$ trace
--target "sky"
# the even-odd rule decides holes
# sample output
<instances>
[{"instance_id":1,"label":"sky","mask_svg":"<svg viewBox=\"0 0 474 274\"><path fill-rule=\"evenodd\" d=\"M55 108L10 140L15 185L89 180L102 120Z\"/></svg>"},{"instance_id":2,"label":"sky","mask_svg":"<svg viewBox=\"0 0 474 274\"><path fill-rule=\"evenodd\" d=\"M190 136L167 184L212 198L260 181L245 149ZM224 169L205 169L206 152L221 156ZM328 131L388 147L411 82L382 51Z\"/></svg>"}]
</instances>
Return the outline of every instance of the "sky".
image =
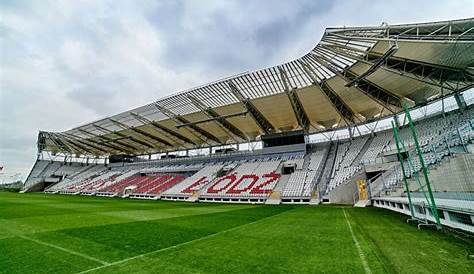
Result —
<instances>
[{"instance_id":1,"label":"sky","mask_svg":"<svg viewBox=\"0 0 474 274\"><path fill-rule=\"evenodd\" d=\"M383 21L389 24L426 22L474 17L474 4L473 0L439 1L310 0L281 1L277 0L224 0L216 1L196 0L142 1L102 0L38 1L2 0L0 4L0 165L5 173L20 173L26 178L36 158L36 140L38 131L63 131L79 125L140 106L167 95L225 77L275 65L300 57L309 51L320 39L326 27L380 25Z\"/></svg>"}]
</instances>

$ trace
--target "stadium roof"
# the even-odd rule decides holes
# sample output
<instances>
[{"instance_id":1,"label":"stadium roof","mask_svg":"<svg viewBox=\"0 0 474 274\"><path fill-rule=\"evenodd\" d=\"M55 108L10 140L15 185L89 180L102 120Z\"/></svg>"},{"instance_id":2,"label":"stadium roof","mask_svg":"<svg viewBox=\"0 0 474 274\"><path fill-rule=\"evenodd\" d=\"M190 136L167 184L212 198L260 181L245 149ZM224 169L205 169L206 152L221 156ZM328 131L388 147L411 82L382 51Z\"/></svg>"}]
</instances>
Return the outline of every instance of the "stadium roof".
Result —
<instances>
[{"instance_id":1,"label":"stadium roof","mask_svg":"<svg viewBox=\"0 0 474 274\"><path fill-rule=\"evenodd\" d=\"M386 25L371 27L353 27L327 28L320 42L307 54L295 60L269 68L242 74L171 95L141 107L62 132L40 132L38 138L38 150L75 155L105 156L115 154L145 154L247 142L257 140L264 134L303 130L309 134L361 124L399 113L404 102L411 106L423 105L429 102L473 87L474 57L474 18L459 20L418 24Z\"/></svg>"}]
</instances>

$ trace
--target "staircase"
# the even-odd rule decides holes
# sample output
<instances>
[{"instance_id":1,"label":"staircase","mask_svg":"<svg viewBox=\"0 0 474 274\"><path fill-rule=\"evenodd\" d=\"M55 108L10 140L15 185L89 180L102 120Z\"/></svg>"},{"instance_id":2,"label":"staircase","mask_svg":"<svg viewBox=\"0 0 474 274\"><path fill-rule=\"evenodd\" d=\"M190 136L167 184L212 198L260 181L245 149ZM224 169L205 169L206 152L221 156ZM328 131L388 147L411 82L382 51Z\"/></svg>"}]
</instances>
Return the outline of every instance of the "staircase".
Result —
<instances>
[{"instance_id":1,"label":"staircase","mask_svg":"<svg viewBox=\"0 0 474 274\"><path fill-rule=\"evenodd\" d=\"M364 145L357 156L351 164L352 165L359 165L362 157L370 146L373 140L373 137L370 137L365 143Z\"/></svg>"},{"instance_id":2,"label":"staircase","mask_svg":"<svg viewBox=\"0 0 474 274\"><path fill-rule=\"evenodd\" d=\"M325 193L329 182L334 165L337 151L337 143L333 144L333 142L330 146L329 151L327 155L324 167L318 184L319 186L319 192L321 193Z\"/></svg>"},{"instance_id":3,"label":"staircase","mask_svg":"<svg viewBox=\"0 0 474 274\"><path fill-rule=\"evenodd\" d=\"M288 182L289 179L291 175L289 174L283 174L285 175L281 175L280 178L273 189L273 191L278 191L282 192Z\"/></svg>"},{"instance_id":4,"label":"staircase","mask_svg":"<svg viewBox=\"0 0 474 274\"><path fill-rule=\"evenodd\" d=\"M195 191L190 197L186 199L186 202L194 202L198 201L198 200L200 193L199 191Z\"/></svg>"},{"instance_id":5,"label":"staircase","mask_svg":"<svg viewBox=\"0 0 474 274\"><path fill-rule=\"evenodd\" d=\"M265 203L266 204L273 205L280 204L281 202L281 192L279 191L273 191L268 198Z\"/></svg>"},{"instance_id":6,"label":"staircase","mask_svg":"<svg viewBox=\"0 0 474 274\"><path fill-rule=\"evenodd\" d=\"M319 196L319 192L316 188L316 190L312 192L311 201L310 199L309 205L317 205L321 203L321 200Z\"/></svg>"},{"instance_id":7,"label":"staircase","mask_svg":"<svg viewBox=\"0 0 474 274\"><path fill-rule=\"evenodd\" d=\"M283 176L282 174L279 180L273 189L272 193L270 195L266 201L265 204L279 204L281 203L281 199L282 193L291 175L289 174L284 174Z\"/></svg>"},{"instance_id":8,"label":"staircase","mask_svg":"<svg viewBox=\"0 0 474 274\"><path fill-rule=\"evenodd\" d=\"M312 153L308 153L304 156L304 160L302 168L303 170L307 170L310 163L310 158Z\"/></svg>"}]
</instances>

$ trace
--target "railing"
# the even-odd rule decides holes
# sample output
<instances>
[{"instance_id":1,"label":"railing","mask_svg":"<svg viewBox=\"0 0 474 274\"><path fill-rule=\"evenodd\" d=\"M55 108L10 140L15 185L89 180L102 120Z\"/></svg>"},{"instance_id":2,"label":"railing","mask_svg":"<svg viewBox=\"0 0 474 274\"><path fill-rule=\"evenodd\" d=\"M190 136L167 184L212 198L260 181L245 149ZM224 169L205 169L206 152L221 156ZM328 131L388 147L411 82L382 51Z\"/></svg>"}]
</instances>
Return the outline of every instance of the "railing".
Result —
<instances>
[{"instance_id":1,"label":"railing","mask_svg":"<svg viewBox=\"0 0 474 274\"><path fill-rule=\"evenodd\" d=\"M389 182L387 182L387 178L390 176L395 173L396 179L396 181L399 181L398 174L399 174L400 166L397 165L393 167L393 168L381 173L367 181L367 186L370 198L380 196L381 192L386 190L389 189Z\"/></svg>"},{"instance_id":2,"label":"railing","mask_svg":"<svg viewBox=\"0 0 474 274\"><path fill-rule=\"evenodd\" d=\"M124 166L131 167L141 165L150 165L157 164L155 165L184 164L193 164L205 162L222 160L227 161L244 159L248 159L248 157L252 157L258 159L267 157L271 158L277 156L275 157L296 156L294 157L305 153L302 151L292 151L281 153L266 153L261 150L254 151L242 151L225 154L216 154L202 155L190 156L182 158L157 159L153 160L142 160L132 163L127 164ZM122 166L121 162L117 167ZM110 166L114 167L116 165L112 164Z\"/></svg>"}]
</instances>

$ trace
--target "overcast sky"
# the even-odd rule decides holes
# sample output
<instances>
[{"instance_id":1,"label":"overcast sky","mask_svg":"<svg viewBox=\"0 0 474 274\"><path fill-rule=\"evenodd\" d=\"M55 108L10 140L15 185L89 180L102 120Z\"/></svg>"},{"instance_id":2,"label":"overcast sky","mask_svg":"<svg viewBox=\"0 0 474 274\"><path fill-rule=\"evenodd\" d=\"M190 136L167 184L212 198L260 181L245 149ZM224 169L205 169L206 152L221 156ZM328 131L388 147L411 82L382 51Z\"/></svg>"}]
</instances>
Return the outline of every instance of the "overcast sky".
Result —
<instances>
[{"instance_id":1,"label":"overcast sky","mask_svg":"<svg viewBox=\"0 0 474 274\"><path fill-rule=\"evenodd\" d=\"M175 92L231 75L278 64L305 54L319 41L324 29L331 26L379 25L383 22L390 24L436 21L472 17L474 13L473 1L401 1L354 1L311 0L305 1L247 0L233 1L226 0L216 1L191 0L185 1L102 1L98 0L82 1L35 1L1 0L0 5L0 164L7 173L21 172L25 177L35 160L37 135L39 130L61 131L142 105Z\"/></svg>"}]
</instances>

